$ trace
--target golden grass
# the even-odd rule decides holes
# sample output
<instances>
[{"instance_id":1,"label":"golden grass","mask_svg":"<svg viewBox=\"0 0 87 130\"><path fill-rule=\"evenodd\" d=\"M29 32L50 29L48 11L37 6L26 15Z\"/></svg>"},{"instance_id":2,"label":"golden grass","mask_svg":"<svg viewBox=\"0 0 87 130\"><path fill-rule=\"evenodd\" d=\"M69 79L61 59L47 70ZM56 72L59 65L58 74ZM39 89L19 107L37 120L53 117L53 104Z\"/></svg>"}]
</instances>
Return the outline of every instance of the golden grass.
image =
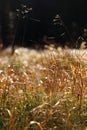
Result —
<instances>
[{"instance_id":1,"label":"golden grass","mask_svg":"<svg viewBox=\"0 0 87 130\"><path fill-rule=\"evenodd\" d=\"M0 130L56 130L86 130L87 128L87 69L86 54L86 50L72 50L66 49L66 50L59 48L56 49L50 46L48 48L42 51L33 50L33 49L20 48L16 49L14 55L10 57L10 49L7 50L3 52L1 52L0 57L0 63L1 61L0 68Z\"/></svg>"}]
</instances>

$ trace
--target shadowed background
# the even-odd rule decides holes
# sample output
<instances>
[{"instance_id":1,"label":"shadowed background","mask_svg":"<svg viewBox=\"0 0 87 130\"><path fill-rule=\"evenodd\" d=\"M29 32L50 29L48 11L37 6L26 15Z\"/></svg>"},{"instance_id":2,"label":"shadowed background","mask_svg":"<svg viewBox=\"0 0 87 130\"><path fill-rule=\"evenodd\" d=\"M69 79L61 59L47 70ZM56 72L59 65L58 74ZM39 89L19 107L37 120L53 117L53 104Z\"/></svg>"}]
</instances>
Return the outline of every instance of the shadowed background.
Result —
<instances>
[{"instance_id":1,"label":"shadowed background","mask_svg":"<svg viewBox=\"0 0 87 130\"><path fill-rule=\"evenodd\" d=\"M28 41L33 39L33 40L37 39L39 35L43 35L46 34L47 29L49 29L49 24L50 20L52 20L56 14L59 14L62 18L64 22L67 26L68 27L70 32L72 32L72 27L73 23L75 23L79 26L78 27L79 34L82 33L83 28L86 28L87 26L87 15L86 0L0 0L0 37L1 41L5 44L6 47L10 42L11 45L12 40L14 40L15 31L14 31L16 27L16 11L17 7L19 9L21 8L20 4L25 5L29 8L32 7L33 10L32 11L29 15L29 17L34 18L32 19L40 20L40 23L33 20L28 21L26 29L26 34L25 38L28 43ZM19 27L19 33L22 32L24 32L24 29L22 25L23 25L23 21L21 21L20 24L22 23L21 27ZM20 40L22 36L23 37L24 34L19 34L21 35L17 35L16 41L19 37L20 44L22 41Z\"/></svg>"}]
</instances>

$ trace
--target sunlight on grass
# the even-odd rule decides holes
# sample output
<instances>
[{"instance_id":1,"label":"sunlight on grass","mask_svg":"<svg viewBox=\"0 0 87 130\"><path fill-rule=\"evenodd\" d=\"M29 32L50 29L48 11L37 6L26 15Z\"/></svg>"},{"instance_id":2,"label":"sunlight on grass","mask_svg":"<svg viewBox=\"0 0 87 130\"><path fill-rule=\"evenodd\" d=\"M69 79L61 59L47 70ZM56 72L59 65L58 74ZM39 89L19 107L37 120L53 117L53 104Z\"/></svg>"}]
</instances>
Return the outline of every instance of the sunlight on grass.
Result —
<instances>
[{"instance_id":1,"label":"sunlight on grass","mask_svg":"<svg viewBox=\"0 0 87 130\"><path fill-rule=\"evenodd\" d=\"M1 51L0 58L0 63L1 61L0 68L0 130L56 130L86 130L87 128L87 60L86 56L87 58L86 50L75 50L65 49L58 48L56 49L50 46L48 46L45 50L41 51L41 50L38 51L33 49L19 48L16 49L14 55L10 57L10 51L2 52Z\"/></svg>"}]
</instances>

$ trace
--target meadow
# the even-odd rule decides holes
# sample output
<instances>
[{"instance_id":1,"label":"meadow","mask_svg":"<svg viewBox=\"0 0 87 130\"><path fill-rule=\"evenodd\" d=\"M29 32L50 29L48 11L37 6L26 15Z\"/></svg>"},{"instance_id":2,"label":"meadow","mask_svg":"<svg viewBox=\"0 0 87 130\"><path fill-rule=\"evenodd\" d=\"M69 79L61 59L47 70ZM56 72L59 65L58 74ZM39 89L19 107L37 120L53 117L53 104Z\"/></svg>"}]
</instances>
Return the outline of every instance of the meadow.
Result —
<instances>
[{"instance_id":1,"label":"meadow","mask_svg":"<svg viewBox=\"0 0 87 130\"><path fill-rule=\"evenodd\" d=\"M55 48L52 46L48 46L43 50L39 50L23 48L16 48L16 49L13 55L10 55L10 49L12 48L8 48L4 51L1 51L0 56L0 130L87 130L87 50L82 50Z\"/></svg>"}]
</instances>

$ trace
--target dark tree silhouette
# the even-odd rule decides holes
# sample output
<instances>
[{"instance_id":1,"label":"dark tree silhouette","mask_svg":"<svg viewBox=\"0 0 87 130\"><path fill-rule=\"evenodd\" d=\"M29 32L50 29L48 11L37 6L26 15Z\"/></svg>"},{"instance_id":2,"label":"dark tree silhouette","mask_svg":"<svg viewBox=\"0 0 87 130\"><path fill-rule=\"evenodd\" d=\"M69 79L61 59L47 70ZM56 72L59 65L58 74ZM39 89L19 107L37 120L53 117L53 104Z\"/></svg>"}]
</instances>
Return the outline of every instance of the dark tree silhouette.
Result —
<instances>
[{"instance_id":1,"label":"dark tree silhouette","mask_svg":"<svg viewBox=\"0 0 87 130\"><path fill-rule=\"evenodd\" d=\"M12 43L13 37L14 22L14 16L15 18L14 14L11 9L11 5L10 0L2 0L4 1L1 0L0 3L0 38L4 45L4 47L6 47L10 44Z\"/></svg>"}]
</instances>

